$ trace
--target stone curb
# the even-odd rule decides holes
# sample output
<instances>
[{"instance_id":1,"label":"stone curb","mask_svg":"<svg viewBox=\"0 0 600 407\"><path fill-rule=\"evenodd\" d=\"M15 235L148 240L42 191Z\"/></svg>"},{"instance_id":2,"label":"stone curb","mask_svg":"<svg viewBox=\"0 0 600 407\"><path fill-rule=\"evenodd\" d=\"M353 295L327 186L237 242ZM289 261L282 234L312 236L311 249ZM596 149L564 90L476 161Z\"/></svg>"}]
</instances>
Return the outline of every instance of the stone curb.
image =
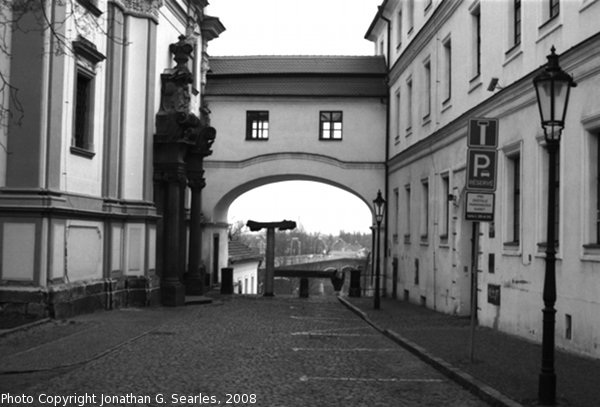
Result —
<instances>
[{"instance_id":1,"label":"stone curb","mask_svg":"<svg viewBox=\"0 0 600 407\"><path fill-rule=\"evenodd\" d=\"M380 332L442 373L475 395L493 406L502 407L523 407L521 404L513 400L486 384L460 369L453 366L444 360L431 354L425 349L400 335L394 331L382 328L371 320L366 313L352 304L345 298L338 296L338 300L352 311L358 315L376 330Z\"/></svg>"},{"instance_id":2,"label":"stone curb","mask_svg":"<svg viewBox=\"0 0 600 407\"><path fill-rule=\"evenodd\" d=\"M13 328L7 329L0 329L0 337L2 337L7 336L16 332L27 330L36 326L44 324L49 322L53 319L49 318L42 318L44 319L37 320L30 323L25 324L17 326Z\"/></svg>"}]
</instances>

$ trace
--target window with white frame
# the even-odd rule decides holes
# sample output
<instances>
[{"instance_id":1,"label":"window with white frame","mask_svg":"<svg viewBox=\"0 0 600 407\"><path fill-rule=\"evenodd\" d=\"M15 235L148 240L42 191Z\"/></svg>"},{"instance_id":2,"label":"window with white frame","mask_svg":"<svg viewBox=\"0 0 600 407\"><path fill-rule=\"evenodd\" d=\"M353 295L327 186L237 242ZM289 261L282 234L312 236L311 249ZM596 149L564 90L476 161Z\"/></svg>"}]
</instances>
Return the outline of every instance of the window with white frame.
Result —
<instances>
[{"instance_id":1,"label":"window with white frame","mask_svg":"<svg viewBox=\"0 0 600 407\"><path fill-rule=\"evenodd\" d=\"M396 245L398 242L399 231L400 213L400 196L399 189L395 188L393 192L394 196L394 202L393 235L393 241Z\"/></svg>"},{"instance_id":2,"label":"window with white frame","mask_svg":"<svg viewBox=\"0 0 600 407\"><path fill-rule=\"evenodd\" d=\"M429 180L424 178L421 182L421 191L422 189L421 198L421 205L420 228L420 235L421 241L428 241L429 217Z\"/></svg>"},{"instance_id":3,"label":"window with white frame","mask_svg":"<svg viewBox=\"0 0 600 407\"><path fill-rule=\"evenodd\" d=\"M319 115L320 119L320 127L319 140L342 140L342 133L343 115L341 111L321 111Z\"/></svg>"},{"instance_id":4,"label":"window with white frame","mask_svg":"<svg viewBox=\"0 0 600 407\"><path fill-rule=\"evenodd\" d=\"M505 244L514 245L518 245L521 239L521 155L519 151L509 153L506 157L506 223Z\"/></svg>"},{"instance_id":5,"label":"window with white frame","mask_svg":"<svg viewBox=\"0 0 600 407\"><path fill-rule=\"evenodd\" d=\"M521 4L522 0L511 0L509 4L510 4L509 15L509 43L511 49L521 43L522 19Z\"/></svg>"},{"instance_id":6,"label":"window with white frame","mask_svg":"<svg viewBox=\"0 0 600 407\"><path fill-rule=\"evenodd\" d=\"M403 28L402 21L403 16L401 7L398 11L397 15L396 30L396 44L397 48L400 48L402 43L402 38L403 34L402 29Z\"/></svg>"},{"instance_id":7,"label":"window with white frame","mask_svg":"<svg viewBox=\"0 0 600 407\"><path fill-rule=\"evenodd\" d=\"M398 89L395 94L395 114L394 114L396 129L396 141L400 141L399 140L401 133L401 94L400 89Z\"/></svg>"},{"instance_id":8,"label":"window with white frame","mask_svg":"<svg viewBox=\"0 0 600 407\"><path fill-rule=\"evenodd\" d=\"M407 80L406 85L406 135L409 136L412 132L412 118L413 112L412 108L413 100L413 83L412 77Z\"/></svg>"},{"instance_id":9,"label":"window with white frame","mask_svg":"<svg viewBox=\"0 0 600 407\"><path fill-rule=\"evenodd\" d=\"M600 130L588 133L588 147L587 160L588 164L587 185L587 211L586 222L588 229L586 240L586 246L600 246Z\"/></svg>"},{"instance_id":10,"label":"window with white frame","mask_svg":"<svg viewBox=\"0 0 600 407\"><path fill-rule=\"evenodd\" d=\"M407 0L407 31L409 35L412 33L414 26L414 0Z\"/></svg>"},{"instance_id":11,"label":"window with white frame","mask_svg":"<svg viewBox=\"0 0 600 407\"><path fill-rule=\"evenodd\" d=\"M546 244L547 236L547 209L548 192L549 160L547 149L545 147L541 149L541 166L540 170L541 174L541 182L543 209L540 213L541 218L538 220L541 226L540 231L540 250ZM555 171L556 177L553 184L553 187L555 191L555 206L553 209L555 212L554 232L555 239L555 243L558 247L560 232L560 147L556 154L556 164Z\"/></svg>"},{"instance_id":12,"label":"window with white frame","mask_svg":"<svg viewBox=\"0 0 600 407\"><path fill-rule=\"evenodd\" d=\"M405 192L405 228L404 239L405 243L410 243L411 233L411 188L410 183L404 186Z\"/></svg>"},{"instance_id":13,"label":"window with white frame","mask_svg":"<svg viewBox=\"0 0 600 407\"><path fill-rule=\"evenodd\" d=\"M471 13L471 23L472 27L471 42L471 50L472 60L471 73L471 77L474 78L479 76L481 72L481 20L480 5L478 2L475 7L472 8Z\"/></svg>"},{"instance_id":14,"label":"window with white frame","mask_svg":"<svg viewBox=\"0 0 600 407\"><path fill-rule=\"evenodd\" d=\"M441 206L440 217L440 240L443 242L447 242L449 234L450 218L450 204L449 200L450 192L450 180L449 173L443 173L440 178L441 182L440 201Z\"/></svg>"},{"instance_id":15,"label":"window with white frame","mask_svg":"<svg viewBox=\"0 0 600 407\"><path fill-rule=\"evenodd\" d=\"M96 46L88 40L80 36L77 40L72 42L76 63L75 69L74 88L73 121L73 127L71 147L71 152L75 154L91 158L95 155L94 150L95 84L96 73L98 64L105 59L104 55L97 51Z\"/></svg>"},{"instance_id":16,"label":"window with white frame","mask_svg":"<svg viewBox=\"0 0 600 407\"><path fill-rule=\"evenodd\" d=\"M442 42L443 68L443 104L447 103L451 99L452 79L452 46L451 39L449 36Z\"/></svg>"},{"instance_id":17,"label":"window with white frame","mask_svg":"<svg viewBox=\"0 0 600 407\"><path fill-rule=\"evenodd\" d=\"M430 118L431 108L431 94L432 90L431 75L431 62L429 58L424 62L424 81L423 110L423 120L425 121Z\"/></svg>"}]
</instances>

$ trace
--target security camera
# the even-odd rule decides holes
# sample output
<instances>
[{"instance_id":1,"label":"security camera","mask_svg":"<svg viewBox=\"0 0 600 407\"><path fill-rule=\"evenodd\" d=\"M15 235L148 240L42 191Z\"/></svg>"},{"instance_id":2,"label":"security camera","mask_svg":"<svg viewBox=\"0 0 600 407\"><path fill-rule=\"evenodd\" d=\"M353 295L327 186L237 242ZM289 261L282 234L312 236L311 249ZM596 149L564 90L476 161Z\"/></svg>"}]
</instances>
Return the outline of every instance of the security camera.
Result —
<instances>
[{"instance_id":1,"label":"security camera","mask_svg":"<svg viewBox=\"0 0 600 407\"><path fill-rule=\"evenodd\" d=\"M492 77L489 84L487 88L488 91L492 92L496 90L497 89L503 89L503 87L498 85L498 83L499 79L496 77Z\"/></svg>"}]
</instances>

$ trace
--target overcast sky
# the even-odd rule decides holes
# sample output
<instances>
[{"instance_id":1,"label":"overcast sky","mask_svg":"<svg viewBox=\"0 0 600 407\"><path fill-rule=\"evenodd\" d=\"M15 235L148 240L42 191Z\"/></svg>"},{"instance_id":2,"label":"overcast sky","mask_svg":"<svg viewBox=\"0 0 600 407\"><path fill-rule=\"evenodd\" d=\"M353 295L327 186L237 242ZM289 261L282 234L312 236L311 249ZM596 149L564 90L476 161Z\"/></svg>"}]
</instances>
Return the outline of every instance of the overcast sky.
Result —
<instances>
[{"instance_id":1,"label":"overcast sky","mask_svg":"<svg viewBox=\"0 0 600 407\"><path fill-rule=\"evenodd\" d=\"M363 38L376 13L381 0L211 0L206 11L208 15L218 17L227 30L209 43L208 52L210 56L238 55L374 55L374 45ZM372 218L369 208L362 200L343 190L323 184L304 181L296 181L266 185L248 192L234 201L229 210L228 221L232 223L239 220L277 221L285 219L297 221L309 232L336 233L340 231L370 233Z\"/></svg>"},{"instance_id":2,"label":"overcast sky","mask_svg":"<svg viewBox=\"0 0 600 407\"><path fill-rule=\"evenodd\" d=\"M211 56L234 55L373 55L375 45L363 38L379 7L381 0L211 0L206 10L207 14L218 17L227 29L218 38L210 42L208 51Z\"/></svg>"}]
</instances>

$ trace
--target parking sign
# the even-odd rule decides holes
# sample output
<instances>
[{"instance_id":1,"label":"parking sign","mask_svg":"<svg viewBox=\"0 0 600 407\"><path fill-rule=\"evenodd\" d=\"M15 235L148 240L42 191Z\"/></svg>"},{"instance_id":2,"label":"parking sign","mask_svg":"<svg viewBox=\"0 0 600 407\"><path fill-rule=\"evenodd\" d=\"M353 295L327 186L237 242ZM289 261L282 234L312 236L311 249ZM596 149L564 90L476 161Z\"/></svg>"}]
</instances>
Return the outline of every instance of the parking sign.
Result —
<instances>
[{"instance_id":1,"label":"parking sign","mask_svg":"<svg viewBox=\"0 0 600 407\"><path fill-rule=\"evenodd\" d=\"M483 148L496 148L498 140L498 119L492 118L474 118L469 120L468 135L468 147Z\"/></svg>"},{"instance_id":2,"label":"parking sign","mask_svg":"<svg viewBox=\"0 0 600 407\"><path fill-rule=\"evenodd\" d=\"M467 172L467 189L474 190L495 191L496 187L496 171L497 151L495 150L470 148L468 151Z\"/></svg>"}]
</instances>

